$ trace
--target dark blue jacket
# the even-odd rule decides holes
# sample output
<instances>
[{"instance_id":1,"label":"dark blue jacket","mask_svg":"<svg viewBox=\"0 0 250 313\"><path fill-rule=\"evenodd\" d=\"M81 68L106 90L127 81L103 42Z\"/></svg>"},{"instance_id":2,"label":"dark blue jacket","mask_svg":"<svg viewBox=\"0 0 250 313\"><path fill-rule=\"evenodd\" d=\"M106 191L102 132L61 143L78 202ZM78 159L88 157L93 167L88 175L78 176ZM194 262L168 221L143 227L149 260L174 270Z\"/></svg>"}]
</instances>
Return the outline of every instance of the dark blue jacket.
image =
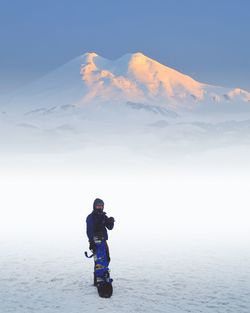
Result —
<instances>
[{"instance_id":1,"label":"dark blue jacket","mask_svg":"<svg viewBox=\"0 0 250 313\"><path fill-rule=\"evenodd\" d=\"M114 222L109 220L104 211L102 214L98 213L96 213L93 211L92 213L88 215L86 220L87 226L87 234L89 241L93 240L93 238L96 232L100 232L101 231L103 235L105 240L109 240L108 239L107 227L109 230L113 229L114 225Z\"/></svg>"}]
</instances>

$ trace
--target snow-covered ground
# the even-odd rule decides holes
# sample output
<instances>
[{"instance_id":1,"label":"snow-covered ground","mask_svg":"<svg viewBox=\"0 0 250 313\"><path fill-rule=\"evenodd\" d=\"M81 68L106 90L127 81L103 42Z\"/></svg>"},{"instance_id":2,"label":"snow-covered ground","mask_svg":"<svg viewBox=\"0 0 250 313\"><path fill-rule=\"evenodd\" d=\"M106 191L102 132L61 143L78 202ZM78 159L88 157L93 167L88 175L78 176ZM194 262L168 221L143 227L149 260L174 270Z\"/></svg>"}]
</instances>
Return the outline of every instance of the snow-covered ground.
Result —
<instances>
[{"instance_id":1,"label":"snow-covered ground","mask_svg":"<svg viewBox=\"0 0 250 313\"><path fill-rule=\"evenodd\" d=\"M248 313L250 309L250 254L246 247L238 247L218 246L212 247L195 245L191 247L185 245L173 247L166 244L160 247L141 241L130 243L137 248L129 248L130 242L121 242L119 246L110 242L112 260L110 264L114 291L112 298L108 299L99 298L96 288L92 284L92 261L84 258L82 246L73 243L69 247L67 244L63 247L54 246L53 251L49 242L47 249L43 246L29 247L14 247L1 250L0 306L3 313L12 312L24 313L31 312L52 313L57 312L64 313L95 312L164 312L179 313L183 312L228 313Z\"/></svg>"},{"instance_id":2,"label":"snow-covered ground","mask_svg":"<svg viewBox=\"0 0 250 313\"><path fill-rule=\"evenodd\" d=\"M123 162L104 168L103 164L93 161L91 167L80 167L76 161L58 154L48 159L41 155L39 161L32 155L1 160L0 235L1 250L0 255L0 304L1 312L16 312L20 313L35 312L47 313L112 312L160 312L249 313L250 306L249 191L249 173L233 170L230 166L205 170L200 172L197 164L193 163L186 171L180 166L161 167L162 163L149 168L145 159L140 167L134 158L135 164ZM111 299L98 298L96 288L92 284L93 260L85 258L84 253L88 246L85 230L85 217L91 212L93 199L98 196L104 199L107 215L115 217L115 228L109 232L109 243L111 255L111 274L114 281L114 293Z\"/></svg>"}]
</instances>

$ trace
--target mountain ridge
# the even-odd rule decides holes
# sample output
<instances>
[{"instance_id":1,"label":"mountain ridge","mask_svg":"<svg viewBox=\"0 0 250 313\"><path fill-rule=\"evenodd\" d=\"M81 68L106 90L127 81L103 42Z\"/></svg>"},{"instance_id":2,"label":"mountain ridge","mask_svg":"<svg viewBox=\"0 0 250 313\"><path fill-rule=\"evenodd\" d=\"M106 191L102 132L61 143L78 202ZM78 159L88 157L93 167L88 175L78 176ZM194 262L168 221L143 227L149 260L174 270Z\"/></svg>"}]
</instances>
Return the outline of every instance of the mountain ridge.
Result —
<instances>
[{"instance_id":1,"label":"mountain ridge","mask_svg":"<svg viewBox=\"0 0 250 313\"><path fill-rule=\"evenodd\" d=\"M15 93L10 102L14 110L18 106L18 110L29 111L38 109L41 107L48 107L70 105L80 107L94 103L106 104L111 102L124 103L130 102L161 106L174 111L183 110L200 110L204 107L213 107L216 111L216 105L223 103L225 109L229 103L238 102L245 108L250 101L250 93L240 88L228 88L219 86L215 86L197 81L191 77L146 56L142 52L128 53L115 60L109 60L100 56L94 52L88 52L75 58Z\"/></svg>"}]
</instances>

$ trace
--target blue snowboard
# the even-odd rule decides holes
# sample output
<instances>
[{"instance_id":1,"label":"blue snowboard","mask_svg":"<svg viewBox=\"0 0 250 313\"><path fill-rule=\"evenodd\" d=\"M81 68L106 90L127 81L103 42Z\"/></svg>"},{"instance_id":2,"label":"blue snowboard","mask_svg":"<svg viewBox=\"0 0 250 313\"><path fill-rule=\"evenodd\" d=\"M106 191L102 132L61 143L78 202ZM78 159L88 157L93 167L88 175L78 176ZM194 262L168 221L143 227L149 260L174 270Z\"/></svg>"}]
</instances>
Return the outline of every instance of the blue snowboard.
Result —
<instances>
[{"instance_id":1,"label":"blue snowboard","mask_svg":"<svg viewBox=\"0 0 250 313\"><path fill-rule=\"evenodd\" d=\"M95 263L94 268L94 278L95 284L97 288L99 296L105 298L109 298L112 296L113 292L112 281L113 281L110 277L110 271L108 266L108 262L106 252L105 241L102 236L96 236L93 238L95 243L96 249L95 253L93 254Z\"/></svg>"}]
</instances>

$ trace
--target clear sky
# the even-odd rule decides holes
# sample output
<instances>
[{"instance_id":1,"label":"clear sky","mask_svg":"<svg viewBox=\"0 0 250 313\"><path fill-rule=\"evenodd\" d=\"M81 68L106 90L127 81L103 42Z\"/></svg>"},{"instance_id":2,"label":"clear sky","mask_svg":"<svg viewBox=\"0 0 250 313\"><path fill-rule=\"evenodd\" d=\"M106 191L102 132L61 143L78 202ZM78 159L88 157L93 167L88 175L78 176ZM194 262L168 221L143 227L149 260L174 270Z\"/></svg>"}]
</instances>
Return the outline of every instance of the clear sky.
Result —
<instances>
[{"instance_id":1,"label":"clear sky","mask_svg":"<svg viewBox=\"0 0 250 313\"><path fill-rule=\"evenodd\" d=\"M232 87L241 87L250 90L250 0L114 0L0 0L0 89L1 93L9 91L46 73L79 55L88 51L94 51L105 58L114 59L128 52L135 52L139 51L165 64L189 75L200 81Z\"/></svg>"}]
</instances>

